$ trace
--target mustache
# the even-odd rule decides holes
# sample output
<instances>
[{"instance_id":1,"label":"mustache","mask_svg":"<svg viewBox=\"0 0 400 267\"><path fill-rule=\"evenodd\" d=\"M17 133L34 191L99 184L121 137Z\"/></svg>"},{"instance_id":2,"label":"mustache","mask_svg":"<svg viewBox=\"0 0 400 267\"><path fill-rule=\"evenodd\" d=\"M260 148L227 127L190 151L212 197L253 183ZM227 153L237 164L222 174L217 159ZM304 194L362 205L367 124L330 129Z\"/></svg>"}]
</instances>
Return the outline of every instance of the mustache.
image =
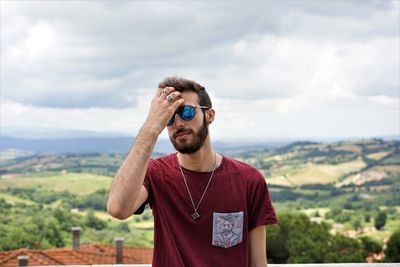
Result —
<instances>
[{"instance_id":1,"label":"mustache","mask_svg":"<svg viewBox=\"0 0 400 267\"><path fill-rule=\"evenodd\" d=\"M185 132L185 133L187 132L188 133L192 132L192 130L187 128L183 128L176 130L173 134L174 137L178 136L177 135Z\"/></svg>"}]
</instances>

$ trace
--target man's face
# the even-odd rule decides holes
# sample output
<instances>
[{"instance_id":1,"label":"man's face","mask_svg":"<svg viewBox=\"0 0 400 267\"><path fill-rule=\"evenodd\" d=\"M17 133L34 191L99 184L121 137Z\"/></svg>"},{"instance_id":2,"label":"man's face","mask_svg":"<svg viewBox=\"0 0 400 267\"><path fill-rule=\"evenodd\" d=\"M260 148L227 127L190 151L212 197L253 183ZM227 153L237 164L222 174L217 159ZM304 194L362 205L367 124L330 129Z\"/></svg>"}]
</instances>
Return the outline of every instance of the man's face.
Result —
<instances>
[{"instance_id":1,"label":"man's face","mask_svg":"<svg viewBox=\"0 0 400 267\"><path fill-rule=\"evenodd\" d=\"M226 234L230 234L228 233L232 232L233 227L233 223L229 221L224 221L223 226L222 224L223 233Z\"/></svg>"},{"instance_id":2,"label":"man's face","mask_svg":"<svg viewBox=\"0 0 400 267\"><path fill-rule=\"evenodd\" d=\"M170 139L173 145L177 151L183 154L190 154L194 153L200 149L203 145L208 135L208 124L205 123L204 118L203 111L197 107L195 116L192 120L188 121L183 120L178 114L174 114L175 118L174 124L168 127L167 126ZM182 97L185 101L182 105L186 105L199 106L197 93L192 92L182 92Z\"/></svg>"}]
</instances>

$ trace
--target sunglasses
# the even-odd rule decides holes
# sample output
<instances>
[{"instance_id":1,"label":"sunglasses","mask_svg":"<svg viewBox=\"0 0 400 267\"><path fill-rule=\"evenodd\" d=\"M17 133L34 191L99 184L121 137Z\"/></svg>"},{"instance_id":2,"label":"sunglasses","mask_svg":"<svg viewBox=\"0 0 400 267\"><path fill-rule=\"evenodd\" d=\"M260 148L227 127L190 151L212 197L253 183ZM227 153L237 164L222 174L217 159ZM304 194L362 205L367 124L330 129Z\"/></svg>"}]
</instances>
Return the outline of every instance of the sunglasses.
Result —
<instances>
[{"instance_id":1,"label":"sunglasses","mask_svg":"<svg viewBox=\"0 0 400 267\"><path fill-rule=\"evenodd\" d=\"M209 109L209 107L205 106L197 106L185 105L180 107L175 111L175 112L168 123L167 126L170 126L174 124L175 114L178 114L183 120L188 121L192 120L195 117L197 108L205 109Z\"/></svg>"}]
</instances>

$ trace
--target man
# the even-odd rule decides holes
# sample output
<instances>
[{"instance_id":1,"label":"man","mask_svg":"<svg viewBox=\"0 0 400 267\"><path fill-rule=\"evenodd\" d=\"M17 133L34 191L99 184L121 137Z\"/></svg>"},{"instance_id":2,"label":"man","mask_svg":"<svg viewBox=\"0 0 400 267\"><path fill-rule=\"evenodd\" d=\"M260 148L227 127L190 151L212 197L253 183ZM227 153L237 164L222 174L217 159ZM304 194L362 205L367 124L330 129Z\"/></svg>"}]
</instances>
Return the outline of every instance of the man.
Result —
<instances>
[{"instance_id":1,"label":"man","mask_svg":"<svg viewBox=\"0 0 400 267\"><path fill-rule=\"evenodd\" d=\"M243 213L241 213L240 216L232 216L232 214L216 216L215 223L215 227L213 230L213 239L212 244L217 246L226 247L230 247L242 242L242 229Z\"/></svg>"},{"instance_id":2,"label":"man","mask_svg":"<svg viewBox=\"0 0 400 267\"><path fill-rule=\"evenodd\" d=\"M215 120L215 112L208 94L203 87L196 82L181 78L171 77L161 82L152 101L147 118L136 137L133 147L117 172L111 185L107 208L111 216L124 220L133 214L142 214L145 205L149 203L153 213L155 234L154 241L153 266L166 267L237 267L266 267L266 248L265 225L277 223L264 177L255 168L243 163L215 153L212 147L208 126ZM170 139L177 152L157 159L150 159L153 149L158 137L166 126ZM218 242L221 224L228 219L234 224L225 227L232 227L232 231L238 238L228 242Z\"/></svg>"}]
</instances>

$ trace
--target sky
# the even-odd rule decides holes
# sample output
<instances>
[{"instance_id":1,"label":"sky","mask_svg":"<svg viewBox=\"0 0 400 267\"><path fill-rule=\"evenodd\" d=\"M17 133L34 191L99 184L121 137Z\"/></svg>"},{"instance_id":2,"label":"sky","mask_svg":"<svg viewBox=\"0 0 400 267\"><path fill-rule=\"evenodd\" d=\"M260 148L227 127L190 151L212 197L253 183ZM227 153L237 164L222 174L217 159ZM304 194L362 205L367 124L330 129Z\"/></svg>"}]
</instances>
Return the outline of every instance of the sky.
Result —
<instances>
[{"instance_id":1,"label":"sky","mask_svg":"<svg viewBox=\"0 0 400 267\"><path fill-rule=\"evenodd\" d=\"M290 138L305 139L370 137L393 135L400 136L400 1L163 1L2 1L0 3L1 12L0 119L2 133L12 128L30 131L41 129L76 130L136 135L146 118L150 103L159 82L168 76L178 76L194 80L204 86L211 96L216 113L216 121L209 127L213 140L266 140ZM165 130L159 138L169 138Z\"/></svg>"}]
</instances>

